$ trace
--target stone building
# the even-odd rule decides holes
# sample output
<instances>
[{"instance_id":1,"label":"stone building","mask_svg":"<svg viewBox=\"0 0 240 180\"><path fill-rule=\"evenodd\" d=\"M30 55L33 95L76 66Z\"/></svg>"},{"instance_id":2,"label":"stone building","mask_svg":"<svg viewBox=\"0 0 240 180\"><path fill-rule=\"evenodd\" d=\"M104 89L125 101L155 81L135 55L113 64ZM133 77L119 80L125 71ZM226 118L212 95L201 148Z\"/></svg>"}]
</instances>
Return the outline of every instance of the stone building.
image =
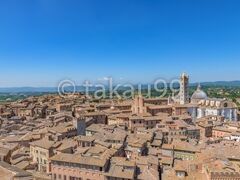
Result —
<instances>
[{"instance_id":1,"label":"stone building","mask_svg":"<svg viewBox=\"0 0 240 180\"><path fill-rule=\"evenodd\" d=\"M57 144L53 141L49 141L49 140L45 138L46 139L44 139L30 143L30 155L33 159L33 163L34 161L37 165L37 167L38 171L46 173L50 173L51 171L49 158L53 156L54 154L53 150L59 146L60 144L61 143Z\"/></svg>"},{"instance_id":2,"label":"stone building","mask_svg":"<svg viewBox=\"0 0 240 180\"><path fill-rule=\"evenodd\" d=\"M235 103L226 99L214 98L209 98L206 93L202 90L200 84L197 88L197 89L193 94L191 98L191 101L192 107L189 108L193 118L196 119L197 119L211 115L219 116L223 116L225 120L233 121L237 121L237 107ZM195 107L194 105L195 103Z\"/></svg>"}]
</instances>

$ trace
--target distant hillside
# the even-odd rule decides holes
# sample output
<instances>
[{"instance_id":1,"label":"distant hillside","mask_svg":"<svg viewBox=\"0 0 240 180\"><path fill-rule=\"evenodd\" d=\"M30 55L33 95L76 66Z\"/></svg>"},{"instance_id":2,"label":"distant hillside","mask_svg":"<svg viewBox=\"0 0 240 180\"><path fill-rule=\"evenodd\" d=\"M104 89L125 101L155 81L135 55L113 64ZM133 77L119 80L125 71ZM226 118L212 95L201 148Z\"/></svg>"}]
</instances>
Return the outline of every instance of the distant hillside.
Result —
<instances>
[{"instance_id":1,"label":"distant hillside","mask_svg":"<svg viewBox=\"0 0 240 180\"><path fill-rule=\"evenodd\" d=\"M57 90L57 88L51 87L11 87L7 88L0 88L0 92L3 93L17 93L32 92L56 92Z\"/></svg>"},{"instance_id":2,"label":"distant hillside","mask_svg":"<svg viewBox=\"0 0 240 180\"><path fill-rule=\"evenodd\" d=\"M50 92L48 93L53 93L58 91L58 88L56 87L10 87L8 88L0 88L0 93L24 93L28 92L35 93L45 93ZM226 87L240 87L240 81L217 81L215 82L201 82L201 85L206 87L207 86L214 86L219 87L217 86ZM77 86L76 89L76 91L83 91L86 89L82 86ZM74 88L70 87L66 87L68 88L64 90L70 91ZM190 86L196 86L199 84L197 83L191 83ZM94 88L90 88L90 91L93 91L97 89L93 87ZM146 86L147 88L147 85ZM137 89L137 86L136 87ZM144 89L144 86L143 87Z\"/></svg>"},{"instance_id":3,"label":"distant hillside","mask_svg":"<svg viewBox=\"0 0 240 180\"><path fill-rule=\"evenodd\" d=\"M51 93L58 92L58 88L56 87L11 87L7 88L0 88L0 93L29 93L27 92L36 93L49 93L47 92ZM83 91L86 89L82 86L76 86L76 91ZM69 86L70 87L65 87L64 90L67 91L72 91L73 89L73 87ZM92 90L93 92L94 88L89 88L91 92Z\"/></svg>"},{"instance_id":4,"label":"distant hillside","mask_svg":"<svg viewBox=\"0 0 240 180\"><path fill-rule=\"evenodd\" d=\"M232 87L240 87L240 81L236 80L238 81L223 81L209 82L202 82L201 85L204 86L217 86ZM199 83L193 83L190 85L196 85Z\"/></svg>"}]
</instances>

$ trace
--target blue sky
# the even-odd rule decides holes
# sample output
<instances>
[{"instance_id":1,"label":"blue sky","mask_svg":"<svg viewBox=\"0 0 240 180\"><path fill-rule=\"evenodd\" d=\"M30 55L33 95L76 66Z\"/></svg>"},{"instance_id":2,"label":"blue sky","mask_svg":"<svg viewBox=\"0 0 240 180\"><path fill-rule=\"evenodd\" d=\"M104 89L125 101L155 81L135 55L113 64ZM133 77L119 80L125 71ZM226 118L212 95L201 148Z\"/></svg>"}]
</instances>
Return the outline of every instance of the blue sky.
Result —
<instances>
[{"instance_id":1,"label":"blue sky","mask_svg":"<svg viewBox=\"0 0 240 180\"><path fill-rule=\"evenodd\" d=\"M159 77L169 79L177 76L184 71L191 75L191 82L223 80L240 80L240 0L234 0L114 0L20 0L0 1L0 87L23 86L55 86L61 79L71 79L79 83L87 79L92 81L111 76L117 81L144 82L150 82Z\"/></svg>"}]
</instances>

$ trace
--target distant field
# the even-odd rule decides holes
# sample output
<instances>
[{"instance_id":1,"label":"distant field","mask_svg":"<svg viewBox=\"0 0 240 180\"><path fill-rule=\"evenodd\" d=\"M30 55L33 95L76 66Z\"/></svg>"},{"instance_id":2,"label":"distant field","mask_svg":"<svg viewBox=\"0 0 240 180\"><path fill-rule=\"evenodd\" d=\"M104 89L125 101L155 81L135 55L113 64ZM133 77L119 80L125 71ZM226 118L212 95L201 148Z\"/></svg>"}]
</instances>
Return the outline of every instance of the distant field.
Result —
<instances>
[{"instance_id":1,"label":"distant field","mask_svg":"<svg viewBox=\"0 0 240 180\"><path fill-rule=\"evenodd\" d=\"M209 97L222 98L226 98L231 100L238 104L239 108L240 106L240 87L219 86L215 86L203 85L202 90L204 90L206 92ZM16 101L17 100L24 99L30 96L40 96L46 94L50 94L46 92L26 92L12 93L6 92L4 93L0 93L0 103ZM190 86L189 90L190 92L190 96L196 90L196 86ZM152 96L156 96L155 97L159 96L159 93L154 91L152 91ZM165 96L167 97L173 93L169 90ZM119 95L120 94L123 92L119 91ZM144 89L142 93L144 94Z\"/></svg>"},{"instance_id":2,"label":"distant field","mask_svg":"<svg viewBox=\"0 0 240 180\"><path fill-rule=\"evenodd\" d=\"M22 93L0 93L0 104L7 102L11 102L19 100L24 99L31 96L40 96L45 94L47 93L37 93L26 92Z\"/></svg>"}]
</instances>

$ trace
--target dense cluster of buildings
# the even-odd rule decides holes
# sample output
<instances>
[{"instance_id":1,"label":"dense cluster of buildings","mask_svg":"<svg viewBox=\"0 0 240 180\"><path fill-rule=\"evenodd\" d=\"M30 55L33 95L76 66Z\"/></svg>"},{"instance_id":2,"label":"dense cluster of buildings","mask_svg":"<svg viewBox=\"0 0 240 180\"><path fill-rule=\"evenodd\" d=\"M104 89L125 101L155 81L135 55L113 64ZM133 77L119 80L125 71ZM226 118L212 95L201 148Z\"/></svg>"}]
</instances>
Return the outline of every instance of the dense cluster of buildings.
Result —
<instances>
[{"instance_id":1,"label":"dense cluster of buildings","mask_svg":"<svg viewBox=\"0 0 240 180\"><path fill-rule=\"evenodd\" d=\"M235 180L240 179L240 131L239 114L236 104L226 99L209 98L199 85L191 97L189 96L188 85L189 77L183 73L180 78L180 91L178 95L166 98L145 98L138 94L133 100L97 100L79 93L63 98L56 95L46 95L38 97L31 97L14 102L0 105L0 179L8 179L27 180L33 179L74 180L124 180L136 179L141 180L156 179L171 180L175 179L210 180Z\"/></svg>"}]
</instances>

